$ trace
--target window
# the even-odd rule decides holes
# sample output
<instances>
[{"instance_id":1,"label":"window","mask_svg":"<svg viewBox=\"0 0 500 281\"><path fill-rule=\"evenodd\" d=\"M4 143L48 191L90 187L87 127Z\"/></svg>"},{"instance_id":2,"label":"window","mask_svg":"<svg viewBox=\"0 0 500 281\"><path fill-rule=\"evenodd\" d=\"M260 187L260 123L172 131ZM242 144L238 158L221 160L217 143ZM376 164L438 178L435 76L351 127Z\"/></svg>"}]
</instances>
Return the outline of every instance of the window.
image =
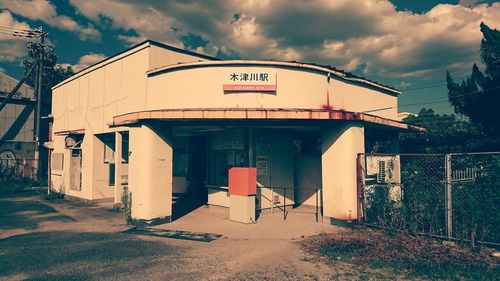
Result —
<instances>
[{"instance_id":1,"label":"window","mask_svg":"<svg viewBox=\"0 0 500 281\"><path fill-rule=\"evenodd\" d=\"M114 163L111 163L107 166L109 166L108 183L109 186L114 186L115 184L115 165Z\"/></svg>"},{"instance_id":2,"label":"window","mask_svg":"<svg viewBox=\"0 0 500 281\"><path fill-rule=\"evenodd\" d=\"M384 161L378 161L378 169L377 178L377 182L381 183L385 183L386 171L386 162Z\"/></svg>"}]
</instances>

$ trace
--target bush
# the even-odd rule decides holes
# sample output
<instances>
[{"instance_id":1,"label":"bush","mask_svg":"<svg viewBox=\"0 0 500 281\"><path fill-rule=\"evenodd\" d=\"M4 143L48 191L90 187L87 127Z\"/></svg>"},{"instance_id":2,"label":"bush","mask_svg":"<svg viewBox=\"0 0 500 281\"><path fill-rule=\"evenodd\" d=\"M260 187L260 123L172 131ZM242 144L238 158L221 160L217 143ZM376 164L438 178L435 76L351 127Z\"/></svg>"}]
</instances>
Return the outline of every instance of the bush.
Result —
<instances>
[{"instance_id":1,"label":"bush","mask_svg":"<svg viewBox=\"0 0 500 281\"><path fill-rule=\"evenodd\" d=\"M37 186L40 184L34 180L29 178L23 177L15 173L14 169L0 169L0 194L4 194L9 193L25 191L25 190L32 189L33 186Z\"/></svg>"}]
</instances>

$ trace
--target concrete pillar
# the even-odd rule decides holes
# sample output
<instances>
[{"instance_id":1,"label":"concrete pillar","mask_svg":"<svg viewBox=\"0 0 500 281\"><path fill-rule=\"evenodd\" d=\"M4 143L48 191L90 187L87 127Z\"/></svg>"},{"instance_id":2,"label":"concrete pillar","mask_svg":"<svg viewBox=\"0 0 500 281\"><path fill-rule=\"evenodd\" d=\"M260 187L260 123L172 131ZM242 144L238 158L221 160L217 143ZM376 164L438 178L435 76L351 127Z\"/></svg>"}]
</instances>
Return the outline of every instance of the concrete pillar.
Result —
<instances>
[{"instance_id":1,"label":"concrete pillar","mask_svg":"<svg viewBox=\"0 0 500 281\"><path fill-rule=\"evenodd\" d=\"M122 135L120 132L116 132L115 135L115 148L114 157L115 167L114 176L115 180L114 193L114 204L115 208L119 207L121 205L122 187L121 181L122 171Z\"/></svg>"},{"instance_id":2,"label":"concrete pillar","mask_svg":"<svg viewBox=\"0 0 500 281\"><path fill-rule=\"evenodd\" d=\"M131 215L134 223L140 225L151 225L163 223L171 221L172 211L172 192L173 178L172 174L173 156L170 128L165 126L160 127L156 127L148 125L142 125L139 127L131 128L129 132L130 151L129 162L129 189L131 193Z\"/></svg>"},{"instance_id":3,"label":"concrete pillar","mask_svg":"<svg viewBox=\"0 0 500 281\"><path fill-rule=\"evenodd\" d=\"M357 153L364 153L364 128L362 123L345 121L341 123L329 125L322 128L322 176L323 198L323 210L324 216L337 220L346 221L349 219L355 220L357 216L357 188L356 161Z\"/></svg>"}]
</instances>

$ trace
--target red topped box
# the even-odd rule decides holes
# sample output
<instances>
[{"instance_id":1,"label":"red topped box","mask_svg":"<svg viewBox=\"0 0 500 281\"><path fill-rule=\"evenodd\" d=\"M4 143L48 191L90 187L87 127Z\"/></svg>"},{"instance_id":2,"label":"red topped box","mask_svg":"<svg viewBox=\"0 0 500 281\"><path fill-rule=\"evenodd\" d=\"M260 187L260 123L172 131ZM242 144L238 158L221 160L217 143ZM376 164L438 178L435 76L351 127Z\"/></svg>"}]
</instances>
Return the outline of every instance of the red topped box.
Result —
<instances>
[{"instance_id":1,"label":"red topped box","mask_svg":"<svg viewBox=\"0 0 500 281\"><path fill-rule=\"evenodd\" d=\"M256 168L232 167L234 168L229 169L229 193L232 195L244 196L255 195L256 193Z\"/></svg>"}]
</instances>

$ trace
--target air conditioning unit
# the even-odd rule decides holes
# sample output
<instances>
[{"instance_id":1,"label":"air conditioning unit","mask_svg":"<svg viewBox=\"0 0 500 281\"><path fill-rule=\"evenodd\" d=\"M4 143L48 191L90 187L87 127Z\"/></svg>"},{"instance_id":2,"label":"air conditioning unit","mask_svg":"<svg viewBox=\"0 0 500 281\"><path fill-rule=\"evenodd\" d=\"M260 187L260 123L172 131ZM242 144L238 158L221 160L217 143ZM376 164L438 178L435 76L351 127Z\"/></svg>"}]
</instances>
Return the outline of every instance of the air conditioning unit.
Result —
<instances>
[{"instance_id":1,"label":"air conditioning unit","mask_svg":"<svg viewBox=\"0 0 500 281\"><path fill-rule=\"evenodd\" d=\"M378 160L378 169L376 177L378 183L400 183L401 178L400 171L400 156L387 156L385 157L380 157Z\"/></svg>"}]
</instances>

